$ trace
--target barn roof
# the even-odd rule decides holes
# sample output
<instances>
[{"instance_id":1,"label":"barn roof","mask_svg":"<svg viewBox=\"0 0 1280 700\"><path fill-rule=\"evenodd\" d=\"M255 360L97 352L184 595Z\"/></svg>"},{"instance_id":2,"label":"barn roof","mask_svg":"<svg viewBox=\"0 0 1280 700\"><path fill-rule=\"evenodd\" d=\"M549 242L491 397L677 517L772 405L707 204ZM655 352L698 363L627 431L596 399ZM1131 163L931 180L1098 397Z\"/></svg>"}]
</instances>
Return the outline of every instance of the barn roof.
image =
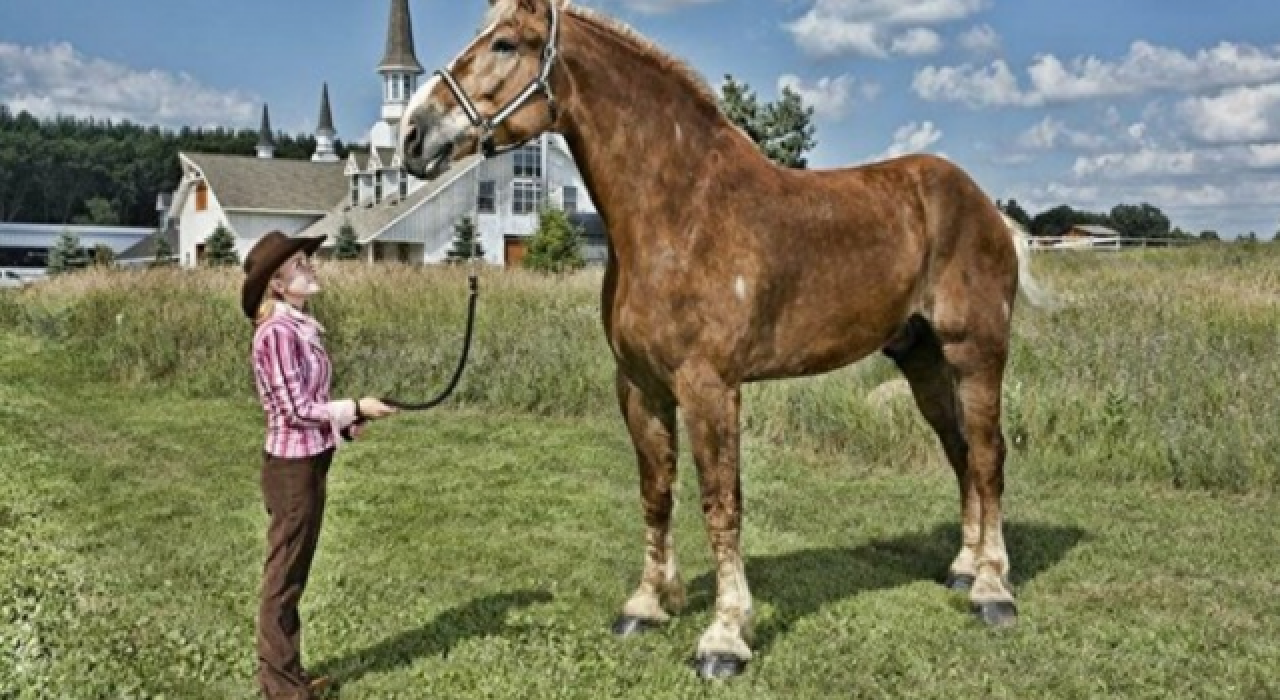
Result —
<instances>
[{"instance_id":1,"label":"barn roof","mask_svg":"<svg viewBox=\"0 0 1280 700\"><path fill-rule=\"evenodd\" d=\"M1117 237L1121 235L1118 231L1102 225L1093 225L1079 224L1072 227L1073 229L1091 236L1106 237Z\"/></svg>"},{"instance_id":2,"label":"barn roof","mask_svg":"<svg viewBox=\"0 0 1280 700\"><path fill-rule=\"evenodd\" d=\"M327 212L346 195L348 185L343 173L343 162L318 162L287 159L270 159L247 156L183 152L182 156L198 168L224 210L264 210L323 213Z\"/></svg>"}]
</instances>

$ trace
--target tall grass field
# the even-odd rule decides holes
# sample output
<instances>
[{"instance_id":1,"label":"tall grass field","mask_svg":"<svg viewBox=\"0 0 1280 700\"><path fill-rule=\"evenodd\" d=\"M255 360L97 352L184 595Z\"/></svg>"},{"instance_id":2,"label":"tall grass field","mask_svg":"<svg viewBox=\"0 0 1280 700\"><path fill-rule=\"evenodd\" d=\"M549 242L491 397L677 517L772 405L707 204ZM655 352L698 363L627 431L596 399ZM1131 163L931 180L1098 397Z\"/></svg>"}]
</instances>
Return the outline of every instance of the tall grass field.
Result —
<instances>
[{"instance_id":1,"label":"tall grass field","mask_svg":"<svg viewBox=\"0 0 1280 700\"><path fill-rule=\"evenodd\" d=\"M676 534L691 605L666 628L638 639L614 640L607 627L641 573L643 534L635 460L613 397L612 362L600 322L598 270L560 278L484 268L471 357L461 384L445 408L375 423L364 440L341 449L331 479L325 529L304 605L304 663L337 678L340 698L1280 697L1280 251L1276 246L1218 245L1176 250L1038 253L1032 270L1062 303L1042 310L1019 301L1003 403L1010 452L1006 470L1006 529L1021 617L1013 631L989 632L967 614L965 599L937 585L958 545L958 498L952 472L891 363L878 355L826 376L750 385L745 392L743 464L747 572L757 604L756 657L743 677L724 683L699 682L685 663L711 614L714 584L687 442L683 439ZM85 270L0 297L0 698L254 698L254 622L266 520L257 486L263 425L248 365L251 326L238 311L239 270L156 271ZM461 350L467 298L466 269L322 263L324 290L313 304L335 364L335 394L426 398L447 383Z\"/></svg>"}]
</instances>

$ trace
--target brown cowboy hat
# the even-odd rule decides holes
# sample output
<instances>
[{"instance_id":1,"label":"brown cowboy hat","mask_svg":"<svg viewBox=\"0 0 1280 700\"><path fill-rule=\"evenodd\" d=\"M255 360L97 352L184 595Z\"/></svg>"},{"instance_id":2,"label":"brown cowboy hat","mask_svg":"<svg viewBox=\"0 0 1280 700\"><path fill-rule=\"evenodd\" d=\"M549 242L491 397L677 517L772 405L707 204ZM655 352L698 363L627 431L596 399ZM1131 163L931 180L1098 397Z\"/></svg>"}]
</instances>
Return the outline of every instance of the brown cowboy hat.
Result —
<instances>
[{"instance_id":1,"label":"brown cowboy hat","mask_svg":"<svg viewBox=\"0 0 1280 700\"><path fill-rule=\"evenodd\" d=\"M256 242L245 258L243 268L246 274L242 287L241 300L242 310L250 320L254 319L270 280L278 268L296 252L303 251L309 256L313 254L327 238L323 236L315 237L290 237L279 231L275 230L266 234Z\"/></svg>"}]
</instances>

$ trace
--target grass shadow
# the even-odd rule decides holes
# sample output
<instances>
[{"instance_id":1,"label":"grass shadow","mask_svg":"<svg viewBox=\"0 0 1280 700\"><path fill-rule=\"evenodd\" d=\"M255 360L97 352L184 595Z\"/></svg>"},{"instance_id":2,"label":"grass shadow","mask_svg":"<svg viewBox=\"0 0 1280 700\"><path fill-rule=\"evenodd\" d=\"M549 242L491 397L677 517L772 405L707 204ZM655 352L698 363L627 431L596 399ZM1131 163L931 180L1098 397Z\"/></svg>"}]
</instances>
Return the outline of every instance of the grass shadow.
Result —
<instances>
[{"instance_id":1,"label":"grass shadow","mask_svg":"<svg viewBox=\"0 0 1280 700\"><path fill-rule=\"evenodd\" d=\"M754 647L763 651L798 621L819 611L823 606L867 592L898 587L923 580L943 582L948 567L959 547L960 532L957 524L940 525L929 531L874 541L855 548L821 548L796 551L774 556L750 557L746 563L746 573L754 599L771 602L776 614L756 626ZM1006 523L1004 532L1011 563L1011 582L1016 589L1063 559L1068 552L1088 535L1080 528L1028 523ZM690 582L689 612L710 610L714 602L715 578L713 570Z\"/></svg>"},{"instance_id":2,"label":"grass shadow","mask_svg":"<svg viewBox=\"0 0 1280 700\"><path fill-rule=\"evenodd\" d=\"M506 617L511 610L551 601L554 597L546 591L523 590L516 592L496 594L472 600L442 613L425 626L399 634L375 645L339 658L325 661L310 670L316 675L327 675L334 679L337 691L345 684L354 682L369 674L385 672L412 664L416 659L448 653L453 648L464 640L501 634L506 626Z\"/></svg>"}]
</instances>

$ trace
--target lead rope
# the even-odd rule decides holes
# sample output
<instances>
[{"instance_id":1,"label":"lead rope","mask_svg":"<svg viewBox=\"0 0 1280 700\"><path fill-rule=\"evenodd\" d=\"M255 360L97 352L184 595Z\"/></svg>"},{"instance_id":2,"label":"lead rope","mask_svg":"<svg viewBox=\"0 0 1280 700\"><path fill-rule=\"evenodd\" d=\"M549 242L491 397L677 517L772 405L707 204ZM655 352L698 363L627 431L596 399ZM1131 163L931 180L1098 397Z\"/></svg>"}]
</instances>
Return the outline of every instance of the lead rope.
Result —
<instances>
[{"instance_id":1,"label":"lead rope","mask_svg":"<svg viewBox=\"0 0 1280 700\"><path fill-rule=\"evenodd\" d=\"M468 276L469 290L467 317L461 354L450 382L438 395L426 401L412 402L387 397L380 400L385 404L403 411L421 411L430 409L444 402L452 393L458 384L467 362L473 334L476 304L478 296L478 279L476 271L478 231L472 241L472 254L469 263L469 272ZM356 404L357 418L354 424L361 425L368 419L360 413L358 398ZM348 428L342 431L342 436L348 441L352 440Z\"/></svg>"}]
</instances>

